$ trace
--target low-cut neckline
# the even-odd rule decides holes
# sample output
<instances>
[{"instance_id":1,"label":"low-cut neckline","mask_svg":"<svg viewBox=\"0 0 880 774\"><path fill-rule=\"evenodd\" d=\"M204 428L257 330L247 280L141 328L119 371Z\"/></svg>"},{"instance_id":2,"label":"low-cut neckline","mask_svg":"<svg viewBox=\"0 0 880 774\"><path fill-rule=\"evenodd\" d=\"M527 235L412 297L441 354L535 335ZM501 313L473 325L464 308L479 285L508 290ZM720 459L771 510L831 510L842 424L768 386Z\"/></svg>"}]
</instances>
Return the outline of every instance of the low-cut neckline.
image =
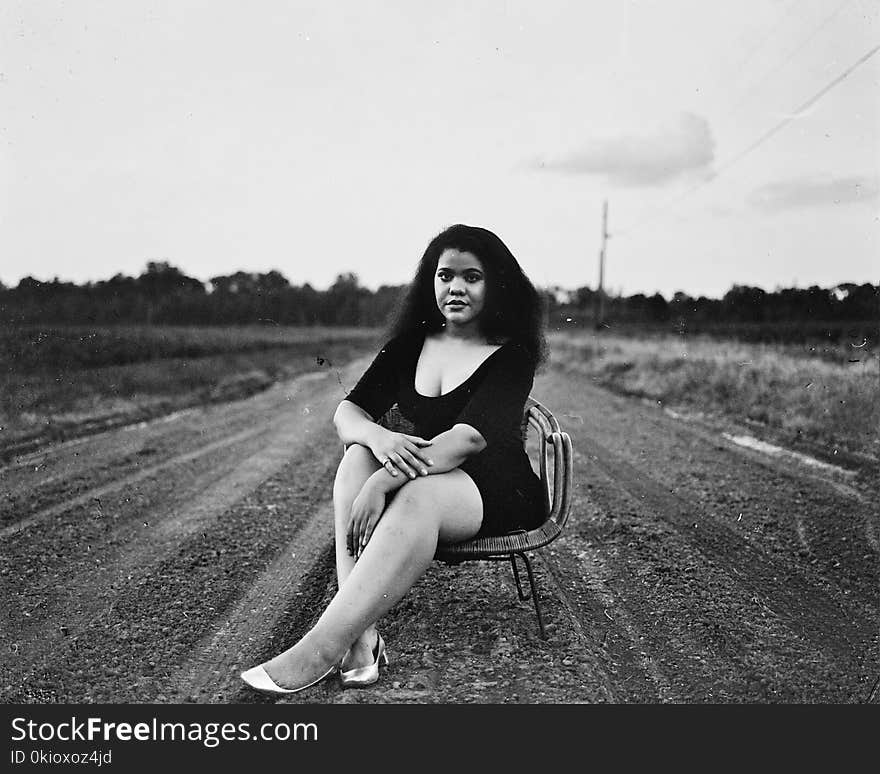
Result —
<instances>
[{"instance_id":1,"label":"low-cut neckline","mask_svg":"<svg viewBox=\"0 0 880 774\"><path fill-rule=\"evenodd\" d=\"M415 384L415 379L419 361L424 348L425 341L424 339L418 351L413 363L411 383L413 392L420 398L432 400L446 397L457 391L466 385L470 380L474 378L477 374L488 362L491 358L509 344L509 341L502 344L496 349L488 355L466 379L448 391L435 396L424 395L417 390Z\"/></svg>"}]
</instances>

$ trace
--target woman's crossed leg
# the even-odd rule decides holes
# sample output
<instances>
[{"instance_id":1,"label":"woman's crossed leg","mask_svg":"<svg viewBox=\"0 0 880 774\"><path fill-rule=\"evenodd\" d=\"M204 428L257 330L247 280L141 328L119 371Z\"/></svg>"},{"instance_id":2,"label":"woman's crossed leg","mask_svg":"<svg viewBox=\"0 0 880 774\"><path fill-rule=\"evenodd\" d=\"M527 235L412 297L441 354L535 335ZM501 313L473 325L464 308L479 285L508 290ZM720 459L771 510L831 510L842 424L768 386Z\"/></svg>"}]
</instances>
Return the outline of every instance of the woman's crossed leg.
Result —
<instances>
[{"instance_id":1,"label":"woman's crossed leg","mask_svg":"<svg viewBox=\"0 0 880 774\"><path fill-rule=\"evenodd\" d=\"M368 657L375 640L374 622L398 602L431 564L438 542L457 542L475 536L482 521L483 506L479 492L471 477L459 469L411 480L398 490L388 504L366 547L357 562L346 551L346 533L351 505L367 478L379 467L367 449L356 444L348 449L339 468L334 487L337 568L339 590L314 627L295 645L265 664L265 668L276 682L284 686L302 685L316 679L341 658L354 643L349 668L362 665L356 662Z\"/></svg>"},{"instance_id":2,"label":"woman's crossed leg","mask_svg":"<svg viewBox=\"0 0 880 774\"><path fill-rule=\"evenodd\" d=\"M338 589L342 586L355 564L355 559L347 550L347 531L352 503L369 477L381 467L370 450L366 447L359 444L353 444L347 448L336 474L333 493L335 524L335 549ZM340 666L346 670L365 666L372 661L372 649L376 639L375 625L370 624L352 644Z\"/></svg>"}]
</instances>

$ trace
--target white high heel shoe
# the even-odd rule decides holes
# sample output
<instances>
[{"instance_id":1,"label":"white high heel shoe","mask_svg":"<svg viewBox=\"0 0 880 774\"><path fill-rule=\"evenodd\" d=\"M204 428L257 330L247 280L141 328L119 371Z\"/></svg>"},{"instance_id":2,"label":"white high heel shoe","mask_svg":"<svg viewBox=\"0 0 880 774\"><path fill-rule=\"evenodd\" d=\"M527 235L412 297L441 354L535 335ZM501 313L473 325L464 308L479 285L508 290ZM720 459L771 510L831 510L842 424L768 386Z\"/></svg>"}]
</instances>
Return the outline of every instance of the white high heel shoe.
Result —
<instances>
[{"instance_id":1,"label":"white high heel shoe","mask_svg":"<svg viewBox=\"0 0 880 774\"><path fill-rule=\"evenodd\" d=\"M339 675L342 686L346 688L356 688L369 686L377 682L379 678L379 670L380 662L387 666L389 661L385 648L385 642L377 632L377 643L373 650L374 662L366 666L349 670L340 670Z\"/></svg>"},{"instance_id":2,"label":"white high heel shoe","mask_svg":"<svg viewBox=\"0 0 880 774\"><path fill-rule=\"evenodd\" d=\"M297 693L313 686L322 681L336 670L336 665L331 666L329 670L313 681L305 685L290 689L282 687L276 684L266 671L262 665L258 665L241 673L240 677L248 686L260 692L272 695L289 694Z\"/></svg>"}]
</instances>

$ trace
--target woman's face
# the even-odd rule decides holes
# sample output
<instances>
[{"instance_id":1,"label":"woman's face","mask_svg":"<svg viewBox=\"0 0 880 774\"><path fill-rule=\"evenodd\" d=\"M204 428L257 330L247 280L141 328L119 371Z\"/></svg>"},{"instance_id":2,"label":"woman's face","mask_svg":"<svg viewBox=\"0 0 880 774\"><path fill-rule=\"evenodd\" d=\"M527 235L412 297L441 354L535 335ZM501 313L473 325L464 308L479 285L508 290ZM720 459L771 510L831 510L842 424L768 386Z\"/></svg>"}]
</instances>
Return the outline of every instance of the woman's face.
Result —
<instances>
[{"instance_id":1,"label":"woman's face","mask_svg":"<svg viewBox=\"0 0 880 774\"><path fill-rule=\"evenodd\" d=\"M476 320L484 308L487 285L482 262L472 253L452 248L448 248L440 255L434 277L434 287L436 303L446 322L447 328L468 328L477 326Z\"/></svg>"}]
</instances>

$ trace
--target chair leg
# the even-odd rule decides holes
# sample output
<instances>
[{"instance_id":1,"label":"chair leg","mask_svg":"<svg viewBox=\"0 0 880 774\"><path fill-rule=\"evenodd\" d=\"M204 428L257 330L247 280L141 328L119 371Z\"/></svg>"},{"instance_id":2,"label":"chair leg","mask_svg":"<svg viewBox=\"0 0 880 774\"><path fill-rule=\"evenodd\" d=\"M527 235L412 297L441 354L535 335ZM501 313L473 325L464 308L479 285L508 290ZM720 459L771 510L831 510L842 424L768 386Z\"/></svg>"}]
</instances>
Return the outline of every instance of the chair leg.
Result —
<instances>
[{"instance_id":1,"label":"chair leg","mask_svg":"<svg viewBox=\"0 0 880 774\"><path fill-rule=\"evenodd\" d=\"M521 601L525 601L529 599L529 596L523 592L517 565L516 560L516 554L511 554L510 558L514 576L517 589L518 596Z\"/></svg>"},{"instance_id":2,"label":"chair leg","mask_svg":"<svg viewBox=\"0 0 880 774\"><path fill-rule=\"evenodd\" d=\"M530 589L530 596L533 601L538 622L540 637L546 640L547 638L542 616L536 587L533 572L529 558L526 553L515 554L521 557L525 564L529 581ZM513 564L518 586L519 586L519 581L514 555L512 555L511 560ZM524 597L520 594L520 598L524 600L530 597Z\"/></svg>"}]
</instances>

